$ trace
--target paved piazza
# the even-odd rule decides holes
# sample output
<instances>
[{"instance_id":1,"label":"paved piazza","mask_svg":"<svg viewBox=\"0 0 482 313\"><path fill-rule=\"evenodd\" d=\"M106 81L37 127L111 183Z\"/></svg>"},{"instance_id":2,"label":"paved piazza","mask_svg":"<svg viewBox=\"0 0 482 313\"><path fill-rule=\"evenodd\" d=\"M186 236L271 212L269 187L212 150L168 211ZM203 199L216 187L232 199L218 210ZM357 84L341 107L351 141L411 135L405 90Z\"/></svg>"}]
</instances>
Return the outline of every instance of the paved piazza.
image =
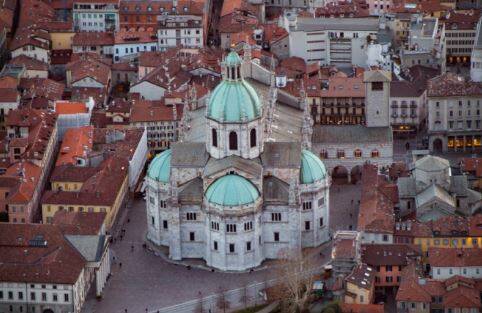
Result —
<instances>
[{"instance_id":1,"label":"paved piazza","mask_svg":"<svg viewBox=\"0 0 482 313\"><path fill-rule=\"evenodd\" d=\"M146 229L145 205L143 200L135 200L120 220L124 223L125 235L122 241L118 240L112 245L112 252L116 259L112 267L112 275L107 284L102 301L98 300L90 293L83 309L83 313L123 313L126 309L130 312L140 313L153 310L198 298L200 290L205 296L217 293L221 289L233 289L258 282L262 282L272 277L273 270L266 269L240 274L212 272L206 270L193 268L189 270L186 266L172 264L166 261L143 248L144 236ZM349 229L349 224L356 228L357 204L360 195L360 185L339 185L333 184L330 193L332 230ZM326 244L315 253L321 265L327 261L330 254L330 245ZM322 256L318 255L321 249Z\"/></svg>"}]
</instances>

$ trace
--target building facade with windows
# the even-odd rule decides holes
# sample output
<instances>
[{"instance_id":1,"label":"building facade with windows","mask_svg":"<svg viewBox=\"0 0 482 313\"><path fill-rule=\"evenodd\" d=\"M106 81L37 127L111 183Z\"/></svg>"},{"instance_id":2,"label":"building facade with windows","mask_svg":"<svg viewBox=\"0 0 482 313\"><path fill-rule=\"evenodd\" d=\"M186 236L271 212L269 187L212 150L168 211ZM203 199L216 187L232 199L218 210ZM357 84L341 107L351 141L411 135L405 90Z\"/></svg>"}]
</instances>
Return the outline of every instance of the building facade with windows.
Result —
<instances>
[{"instance_id":1,"label":"building facade with windows","mask_svg":"<svg viewBox=\"0 0 482 313\"><path fill-rule=\"evenodd\" d=\"M94 32L115 31L119 30L119 0L101 0L97 1L83 0L75 0L73 6L73 23L75 31L87 31Z\"/></svg>"},{"instance_id":2,"label":"building facade with windows","mask_svg":"<svg viewBox=\"0 0 482 313\"><path fill-rule=\"evenodd\" d=\"M260 99L259 93L264 90L258 80L248 82L248 75L257 75L263 71L257 64L247 60L242 61L237 53L231 52L225 59L223 65L223 80L212 93L206 107L199 110L207 122L198 127L194 124L188 133L181 136L181 140L154 158L150 165L146 178L147 190L147 238L156 245L169 247L169 258L176 260L187 258L197 258L205 260L208 266L225 271L242 271L258 267L265 259L278 259L288 251L317 246L329 240L329 192L330 179L321 160L309 150L309 144L305 139L291 142L268 141L267 125L270 109L276 100L276 87L269 87L269 93ZM274 82L274 73L266 77ZM191 120L196 124L201 118ZM205 130L205 138L199 135ZM193 132L194 137L187 137ZM183 113L189 115L195 112ZM183 122L189 121L189 116Z\"/></svg>"},{"instance_id":3,"label":"building facade with windows","mask_svg":"<svg viewBox=\"0 0 482 313\"><path fill-rule=\"evenodd\" d=\"M379 22L378 18L319 18L297 17L293 12L285 14L283 27L289 32L289 55L303 58L306 62L311 63L317 62L322 65L333 65L349 67L353 65L365 67L367 64L367 43L371 40L375 40L379 29Z\"/></svg>"},{"instance_id":4,"label":"building facade with windows","mask_svg":"<svg viewBox=\"0 0 482 313\"><path fill-rule=\"evenodd\" d=\"M427 93L428 101L428 121L429 149L436 152L443 151L472 151L476 152L481 150L482 129L481 109L482 111L482 83L467 81L462 77L452 73L447 73L429 80Z\"/></svg>"},{"instance_id":5,"label":"building facade with windows","mask_svg":"<svg viewBox=\"0 0 482 313\"><path fill-rule=\"evenodd\" d=\"M167 15L158 16L158 45L160 50L166 50L167 48L180 46L190 48L202 48L204 43L203 38L203 26L202 17L191 15L179 15L175 16Z\"/></svg>"},{"instance_id":6,"label":"building facade with windows","mask_svg":"<svg viewBox=\"0 0 482 313\"><path fill-rule=\"evenodd\" d=\"M368 162L376 164L380 167L391 165L393 158L393 134L390 125L389 108L391 73L385 71L374 70L364 72L362 77L339 78L339 80L329 79L330 84L327 91L322 90L322 107L312 106L312 113L315 113L315 125L313 135L313 145L314 149L324 161L333 176L346 178L350 181L360 174L362 165ZM357 138L356 142L352 138Z\"/></svg>"}]
</instances>

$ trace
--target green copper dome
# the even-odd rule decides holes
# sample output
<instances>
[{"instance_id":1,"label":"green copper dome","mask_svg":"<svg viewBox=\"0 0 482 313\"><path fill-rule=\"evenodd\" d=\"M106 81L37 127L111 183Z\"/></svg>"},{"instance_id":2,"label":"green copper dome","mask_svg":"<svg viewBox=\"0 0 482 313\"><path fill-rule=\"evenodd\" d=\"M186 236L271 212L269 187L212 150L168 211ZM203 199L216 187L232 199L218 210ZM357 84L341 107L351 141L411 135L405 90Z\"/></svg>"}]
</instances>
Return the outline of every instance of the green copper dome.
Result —
<instances>
[{"instance_id":1,"label":"green copper dome","mask_svg":"<svg viewBox=\"0 0 482 313\"><path fill-rule=\"evenodd\" d=\"M236 206L254 203L259 197L259 193L256 187L247 179L238 175L233 174L229 174L218 179L209 186L205 194L206 199L211 203L226 206Z\"/></svg>"},{"instance_id":2,"label":"green copper dome","mask_svg":"<svg viewBox=\"0 0 482 313\"><path fill-rule=\"evenodd\" d=\"M152 161L148 169L148 176L153 179L160 182L167 183L169 182L170 174L170 168L172 151L169 149L164 151L156 156Z\"/></svg>"},{"instance_id":3,"label":"green copper dome","mask_svg":"<svg viewBox=\"0 0 482 313\"><path fill-rule=\"evenodd\" d=\"M229 66L240 65L242 61L240 57L236 52L232 51L227 55L227 56L225 59L225 65Z\"/></svg>"},{"instance_id":4,"label":"green copper dome","mask_svg":"<svg viewBox=\"0 0 482 313\"><path fill-rule=\"evenodd\" d=\"M325 178L327 174L326 169L322 161L314 154L308 150L302 150L301 161L301 165L300 178L302 184L309 184L321 180Z\"/></svg>"},{"instance_id":5,"label":"green copper dome","mask_svg":"<svg viewBox=\"0 0 482 313\"><path fill-rule=\"evenodd\" d=\"M207 115L210 118L220 122L247 122L261 117L261 102L254 88L246 81L241 76L241 59L237 53L231 52L225 59L226 73L222 81L214 90L209 101Z\"/></svg>"}]
</instances>

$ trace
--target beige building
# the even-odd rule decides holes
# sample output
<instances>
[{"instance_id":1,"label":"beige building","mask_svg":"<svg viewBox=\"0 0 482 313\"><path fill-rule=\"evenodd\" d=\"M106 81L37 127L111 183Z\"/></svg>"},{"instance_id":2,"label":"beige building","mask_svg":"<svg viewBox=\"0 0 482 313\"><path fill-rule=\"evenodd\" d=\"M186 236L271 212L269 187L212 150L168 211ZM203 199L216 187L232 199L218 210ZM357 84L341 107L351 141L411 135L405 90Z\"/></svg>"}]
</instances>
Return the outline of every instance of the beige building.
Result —
<instances>
[{"instance_id":1,"label":"beige building","mask_svg":"<svg viewBox=\"0 0 482 313\"><path fill-rule=\"evenodd\" d=\"M375 269L364 264L360 264L354 268L350 275L346 277L345 281L346 285L344 303L371 304L373 300L374 295L374 291Z\"/></svg>"},{"instance_id":2,"label":"beige building","mask_svg":"<svg viewBox=\"0 0 482 313\"><path fill-rule=\"evenodd\" d=\"M57 211L66 210L70 212L106 212L106 217L105 222L107 229L111 228L126 196L129 184L128 175L128 163L123 160L112 157L102 162L96 170L89 168L86 169L77 167L66 172L73 176L78 176L77 178L65 176L65 177L54 176L52 183L53 190L45 192L42 202L42 219L44 223L51 223L53 217ZM85 175L87 171L97 172L91 176ZM60 185L64 187L64 191L59 189Z\"/></svg>"}]
</instances>

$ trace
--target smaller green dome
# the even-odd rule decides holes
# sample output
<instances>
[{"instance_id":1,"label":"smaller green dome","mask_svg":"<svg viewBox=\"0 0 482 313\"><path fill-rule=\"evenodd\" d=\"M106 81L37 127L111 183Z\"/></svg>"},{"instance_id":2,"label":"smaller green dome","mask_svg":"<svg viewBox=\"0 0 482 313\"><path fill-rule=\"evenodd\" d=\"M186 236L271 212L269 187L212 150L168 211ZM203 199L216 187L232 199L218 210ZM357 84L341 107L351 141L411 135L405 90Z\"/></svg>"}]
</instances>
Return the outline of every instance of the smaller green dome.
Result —
<instances>
[{"instance_id":1,"label":"smaller green dome","mask_svg":"<svg viewBox=\"0 0 482 313\"><path fill-rule=\"evenodd\" d=\"M325 179L327 174L325 166L319 157L318 157L310 151L303 149L301 157L301 165L300 178L302 184L308 184Z\"/></svg>"},{"instance_id":2,"label":"smaller green dome","mask_svg":"<svg viewBox=\"0 0 482 313\"><path fill-rule=\"evenodd\" d=\"M164 151L156 156L152 161L148 169L148 176L153 179L160 182L168 183L170 178L170 168L172 151L169 149Z\"/></svg>"},{"instance_id":3,"label":"smaller green dome","mask_svg":"<svg viewBox=\"0 0 482 313\"><path fill-rule=\"evenodd\" d=\"M229 174L218 179L211 184L207 189L205 196L208 202L219 205L228 206L238 206L253 203L260 197L259 193L257 189L250 181L245 178L235 174Z\"/></svg>"},{"instance_id":4,"label":"smaller green dome","mask_svg":"<svg viewBox=\"0 0 482 313\"><path fill-rule=\"evenodd\" d=\"M242 61L239 55L235 51L231 51L226 57L225 59L225 63L227 66L231 66L238 65L242 63Z\"/></svg>"}]
</instances>

